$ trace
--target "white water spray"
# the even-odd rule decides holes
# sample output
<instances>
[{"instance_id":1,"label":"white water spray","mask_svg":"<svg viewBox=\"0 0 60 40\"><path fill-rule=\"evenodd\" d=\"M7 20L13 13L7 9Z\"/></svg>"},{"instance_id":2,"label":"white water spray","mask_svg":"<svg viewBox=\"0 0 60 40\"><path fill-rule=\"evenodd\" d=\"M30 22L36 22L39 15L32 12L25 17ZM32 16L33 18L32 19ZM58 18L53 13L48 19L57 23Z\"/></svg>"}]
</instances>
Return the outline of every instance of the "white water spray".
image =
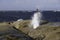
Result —
<instances>
[{"instance_id":1,"label":"white water spray","mask_svg":"<svg viewBox=\"0 0 60 40\"><path fill-rule=\"evenodd\" d=\"M36 12L36 14L35 12L32 18L31 25L33 28L34 29L35 29L40 26L41 16L42 16L40 12Z\"/></svg>"}]
</instances>

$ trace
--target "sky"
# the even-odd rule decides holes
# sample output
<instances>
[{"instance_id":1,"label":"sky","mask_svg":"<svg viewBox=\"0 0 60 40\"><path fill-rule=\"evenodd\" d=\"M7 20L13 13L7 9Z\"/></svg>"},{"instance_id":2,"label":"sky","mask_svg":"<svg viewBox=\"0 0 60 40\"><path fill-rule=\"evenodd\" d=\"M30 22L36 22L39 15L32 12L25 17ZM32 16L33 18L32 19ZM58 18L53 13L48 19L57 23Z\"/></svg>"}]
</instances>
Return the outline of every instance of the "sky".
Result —
<instances>
[{"instance_id":1,"label":"sky","mask_svg":"<svg viewBox=\"0 0 60 40\"><path fill-rule=\"evenodd\" d=\"M41 10L60 10L60 0L0 0L0 10L34 10L38 8Z\"/></svg>"}]
</instances>

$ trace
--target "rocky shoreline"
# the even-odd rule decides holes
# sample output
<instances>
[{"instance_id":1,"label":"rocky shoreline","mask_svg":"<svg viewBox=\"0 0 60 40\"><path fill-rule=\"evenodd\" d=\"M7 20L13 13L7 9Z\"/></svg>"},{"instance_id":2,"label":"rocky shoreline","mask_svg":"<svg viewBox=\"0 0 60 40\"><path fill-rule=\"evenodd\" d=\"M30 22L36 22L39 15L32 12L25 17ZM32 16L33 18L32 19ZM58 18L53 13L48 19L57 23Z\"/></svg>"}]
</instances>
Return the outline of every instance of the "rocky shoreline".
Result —
<instances>
[{"instance_id":1,"label":"rocky shoreline","mask_svg":"<svg viewBox=\"0 0 60 40\"><path fill-rule=\"evenodd\" d=\"M49 22L45 24L43 24L36 29L31 29L33 28L28 27L28 24L31 22L28 20L24 20L19 22L15 21L17 22L11 22L13 23L9 22L11 23L7 22L8 23L4 22L6 23L0 23L0 40L60 40L60 26L56 26L56 27L50 25L54 23L49 23Z\"/></svg>"}]
</instances>

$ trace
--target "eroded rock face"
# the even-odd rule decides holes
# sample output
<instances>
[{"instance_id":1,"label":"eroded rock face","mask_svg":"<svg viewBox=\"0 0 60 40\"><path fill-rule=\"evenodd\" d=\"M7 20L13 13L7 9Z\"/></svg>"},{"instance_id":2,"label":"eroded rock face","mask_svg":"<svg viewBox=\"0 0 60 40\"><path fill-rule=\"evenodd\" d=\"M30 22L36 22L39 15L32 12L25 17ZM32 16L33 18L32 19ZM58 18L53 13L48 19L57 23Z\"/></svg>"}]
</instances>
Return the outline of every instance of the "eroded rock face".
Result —
<instances>
[{"instance_id":1,"label":"eroded rock face","mask_svg":"<svg viewBox=\"0 0 60 40\"><path fill-rule=\"evenodd\" d=\"M9 24L10 25L6 24L2 24L1 26L0 24L0 40L33 40L33 38L27 35L23 32L22 31L17 29L13 26Z\"/></svg>"},{"instance_id":2,"label":"eroded rock face","mask_svg":"<svg viewBox=\"0 0 60 40\"><path fill-rule=\"evenodd\" d=\"M31 22L27 21L22 21L18 23L17 21L17 23L15 22L11 24L5 24L7 23L0 24L0 40L60 40L60 27L59 26L57 27L53 27L48 24L42 25L37 28L38 29L33 29L28 26L28 24ZM15 25L18 24L17 26ZM14 25L13 26L13 24L14 24ZM17 27L19 28L16 28Z\"/></svg>"},{"instance_id":3,"label":"eroded rock face","mask_svg":"<svg viewBox=\"0 0 60 40\"><path fill-rule=\"evenodd\" d=\"M60 40L60 32L54 32L52 33L51 33L48 35L47 36L44 40Z\"/></svg>"},{"instance_id":4,"label":"eroded rock face","mask_svg":"<svg viewBox=\"0 0 60 40\"><path fill-rule=\"evenodd\" d=\"M50 40L50 39L53 40L53 37L52 38L50 37L50 35L54 36L54 35L52 35L52 34L55 34L55 36L58 34L55 34L56 32L60 32L60 27L52 27L52 26L50 26L50 24L48 23L46 24L46 22L45 22L45 25L44 22L41 24L41 26L38 27L37 29L32 29L32 28L29 28L28 24L30 23L29 21L24 21L19 23L19 27L18 30L20 30L34 39L34 40ZM55 39L56 37L54 37ZM60 36L57 36L60 37ZM49 38L51 38L49 39ZM43 24L43 25L42 24ZM15 26L16 27L16 26ZM51 33L51 34L50 34Z\"/></svg>"}]
</instances>

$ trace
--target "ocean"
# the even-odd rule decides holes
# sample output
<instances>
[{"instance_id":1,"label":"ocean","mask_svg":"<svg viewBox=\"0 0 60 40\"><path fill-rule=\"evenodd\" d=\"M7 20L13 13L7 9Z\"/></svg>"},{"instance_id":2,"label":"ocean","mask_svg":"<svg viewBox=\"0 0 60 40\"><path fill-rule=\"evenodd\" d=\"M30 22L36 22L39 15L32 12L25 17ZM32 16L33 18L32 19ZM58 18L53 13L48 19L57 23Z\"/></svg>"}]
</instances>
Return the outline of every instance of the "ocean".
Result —
<instances>
[{"instance_id":1,"label":"ocean","mask_svg":"<svg viewBox=\"0 0 60 40\"><path fill-rule=\"evenodd\" d=\"M31 19L31 18L33 15L35 11L30 11L32 12L26 11L0 11L0 22L7 21L15 21L19 19L27 20ZM60 22L60 12L59 11L53 12L55 11L41 11L42 16L42 20L46 20L52 22Z\"/></svg>"}]
</instances>

